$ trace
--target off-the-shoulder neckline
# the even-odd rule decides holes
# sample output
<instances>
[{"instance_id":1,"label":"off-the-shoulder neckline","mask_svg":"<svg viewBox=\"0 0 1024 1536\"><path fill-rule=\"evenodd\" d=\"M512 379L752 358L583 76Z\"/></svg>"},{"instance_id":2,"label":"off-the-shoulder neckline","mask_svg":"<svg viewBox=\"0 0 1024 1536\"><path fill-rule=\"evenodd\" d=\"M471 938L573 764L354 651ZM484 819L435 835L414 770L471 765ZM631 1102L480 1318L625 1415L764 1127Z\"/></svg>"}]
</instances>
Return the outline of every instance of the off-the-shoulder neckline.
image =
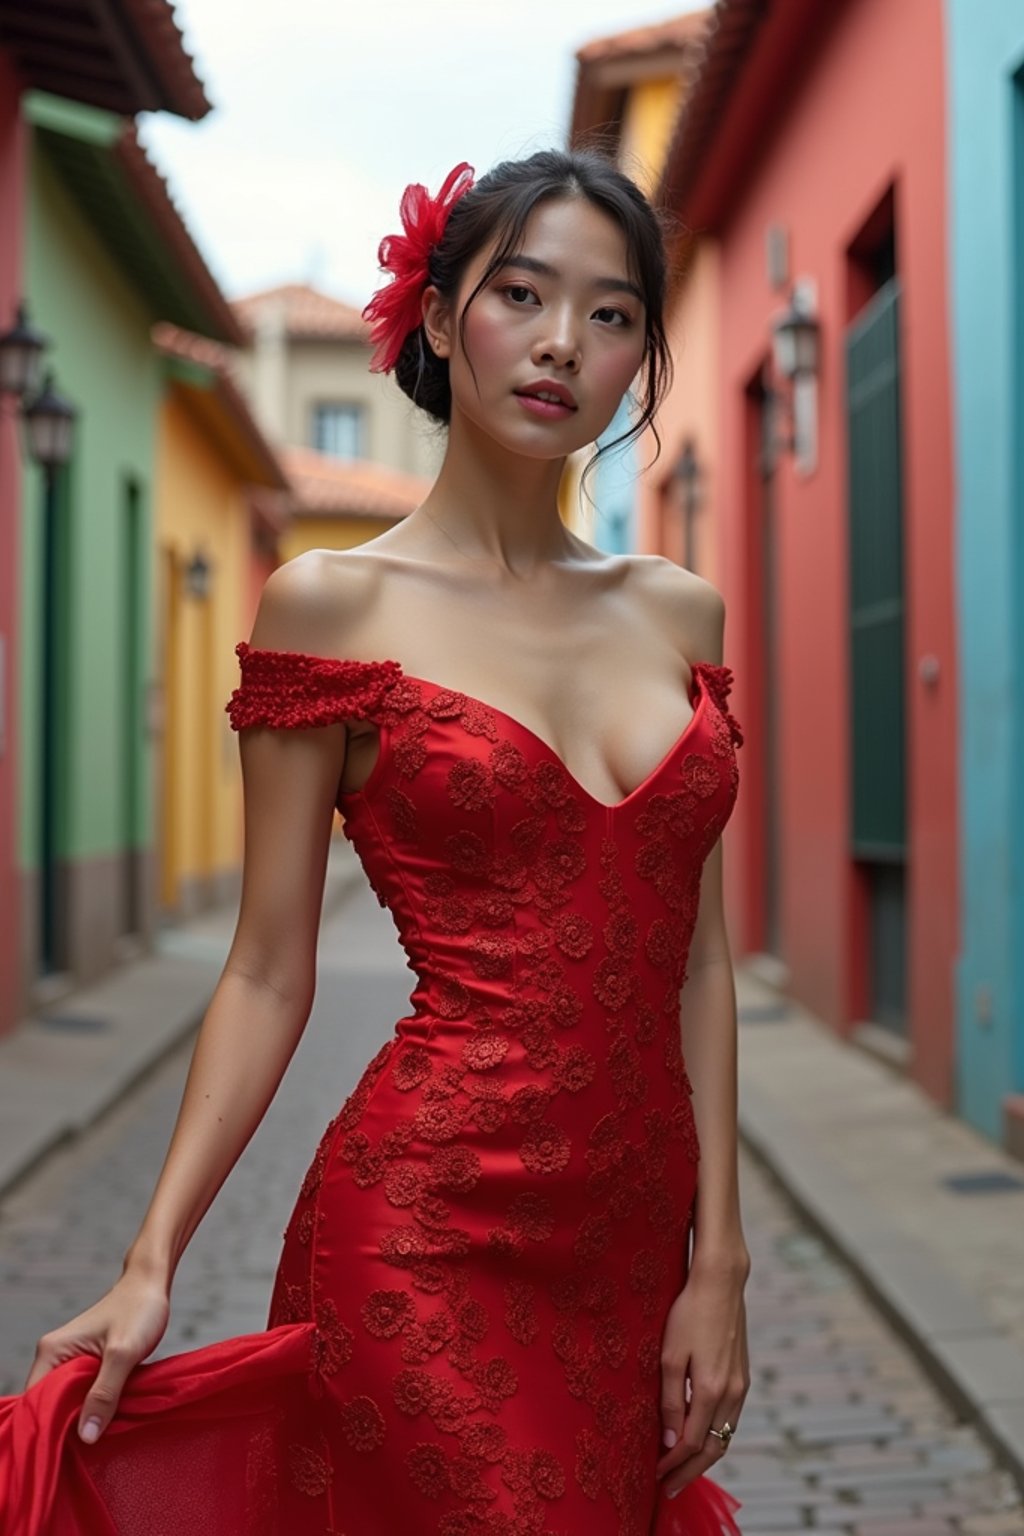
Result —
<instances>
[{"instance_id":1,"label":"off-the-shoulder neckline","mask_svg":"<svg viewBox=\"0 0 1024 1536\"><path fill-rule=\"evenodd\" d=\"M592 806L608 814L618 813L630 807L660 775L667 765L684 746L703 715L708 693L705 676L731 677L731 669L721 664L702 660L689 663L691 678L688 694L692 713L680 733L642 781L622 799L610 804L599 799L582 784L550 743L509 711L465 690L412 673L394 658L367 659L334 657L300 651L255 647L246 641L239 641L234 650L241 663L250 657L280 657L319 664L328 668L382 670L391 684L403 679L440 693L449 692L498 715L528 739L562 770L575 788Z\"/></svg>"}]
</instances>

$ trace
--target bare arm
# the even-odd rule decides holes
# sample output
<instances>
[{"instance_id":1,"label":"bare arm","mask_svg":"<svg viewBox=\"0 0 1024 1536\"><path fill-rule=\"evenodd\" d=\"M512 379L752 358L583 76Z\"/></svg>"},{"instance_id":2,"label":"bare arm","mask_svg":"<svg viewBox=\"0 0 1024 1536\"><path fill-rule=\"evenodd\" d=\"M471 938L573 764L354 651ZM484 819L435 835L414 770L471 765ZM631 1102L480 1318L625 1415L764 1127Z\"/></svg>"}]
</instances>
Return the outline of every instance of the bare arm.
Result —
<instances>
[{"instance_id":1,"label":"bare arm","mask_svg":"<svg viewBox=\"0 0 1024 1536\"><path fill-rule=\"evenodd\" d=\"M722 839L718 839L705 860L701 876L698 914L690 944L686 980L681 994L682 1044L688 1072L693 1086L693 1106L701 1150L696 1207L694 1261L744 1272L749 1262L741 1228L738 1181L737 1066L737 1022L735 986L724 911ZM708 583L700 583L699 600L692 605L694 657L721 665L724 645L725 604L719 592Z\"/></svg>"},{"instance_id":2,"label":"bare arm","mask_svg":"<svg viewBox=\"0 0 1024 1536\"><path fill-rule=\"evenodd\" d=\"M345 726L338 724L283 731L253 727L239 733L244 799L244 863L239 918L230 952L197 1040L174 1133L152 1200L125 1263L144 1268L169 1286L178 1261L199 1222L265 1114L305 1028L314 998L316 949L335 800L345 756ZM281 649L295 648L295 624L287 622L290 591L279 597L270 578L253 628L252 645Z\"/></svg>"},{"instance_id":3,"label":"bare arm","mask_svg":"<svg viewBox=\"0 0 1024 1536\"><path fill-rule=\"evenodd\" d=\"M669 1313L662 1348L662 1393L663 1453L656 1468L670 1498L715 1463L725 1448L708 1430L736 1423L750 1385L744 1293L751 1262L742 1230L738 1178L737 1068L738 1062L735 984L724 913L722 844L719 838L703 863L698 912L688 955L688 976L681 993L681 1030L684 1059L693 1088L693 1108L700 1148L695 1205L693 1261L686 1284ZM718 591L703 581L691 599L692 631L688 642L690 658L722 664L725 606ZM688 1404L684 1388L688 1378L693 1391Z\"/></svg>"},{"instance_id":4,"label":"bare arm","mask_svg":"<svg viewBox=\"0 0 1024 1536\"><path fill-rule=\"evenodd\" d=\"M166 1328L170 1288L178 1262L196 1228L262 1119L304 1030L314 998L316 950L336 792L345 759L346 726L339 724L282 731L255 727L239 733L244 796L244 861L240 909L232 945L199 1033L171 1141L147 1211L125 1258L121 1279L95 1306L39 1341L27 1388L63 1360L87 1351L103 1358L80 1417L80 1428L92 1417L102 1430L112 1418L128 1372L153 1349ZM275 572L266 584L251 639L253 645L279 649L302 649L311 607L309 562L295 561Z\"/></svg>"}]
</instances>

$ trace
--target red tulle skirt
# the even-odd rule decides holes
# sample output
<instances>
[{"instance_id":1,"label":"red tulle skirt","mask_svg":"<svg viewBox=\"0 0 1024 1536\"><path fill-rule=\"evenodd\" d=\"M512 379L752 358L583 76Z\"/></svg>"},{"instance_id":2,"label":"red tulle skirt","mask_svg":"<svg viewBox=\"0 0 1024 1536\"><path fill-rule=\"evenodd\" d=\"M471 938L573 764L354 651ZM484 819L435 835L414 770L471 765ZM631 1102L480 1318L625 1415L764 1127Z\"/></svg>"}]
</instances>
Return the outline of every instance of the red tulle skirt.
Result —
<instances>
[{"instance_id":1,"label":"red tulle skirt","mask_svg":"<svg viewBox=\"0 0 1024 1536\"><path fill-rule=\"evenodd\" d=\"M76 1430L85 1394L99 1367L95 1357L79 1357L58 1367L22 1395L0 1399L0 1507L3 1536L308 1536L399 1536L416 1528L392 1524L387 1487L395 1469L370 1457L364 1475L380 1488L381 1521L368 1528L347 1520L345 1487L322 1488L315 1447L323 1404L310 1397L308 1367L314 1325L289 1324L219 1342L138 1366L128 1378L116 1415L96 1445L82 1443ZM652 1536L741 1536L734 1516L740 1501L707 1477L699 1477L672 1500L659 1496ZM296 1478L294 1460L296 1437L309 1445L308 1461ZM578 1531L561 1523L553 1506L549 1519L552 1530L576 1536Z\"/></svg>"}]
</instances>

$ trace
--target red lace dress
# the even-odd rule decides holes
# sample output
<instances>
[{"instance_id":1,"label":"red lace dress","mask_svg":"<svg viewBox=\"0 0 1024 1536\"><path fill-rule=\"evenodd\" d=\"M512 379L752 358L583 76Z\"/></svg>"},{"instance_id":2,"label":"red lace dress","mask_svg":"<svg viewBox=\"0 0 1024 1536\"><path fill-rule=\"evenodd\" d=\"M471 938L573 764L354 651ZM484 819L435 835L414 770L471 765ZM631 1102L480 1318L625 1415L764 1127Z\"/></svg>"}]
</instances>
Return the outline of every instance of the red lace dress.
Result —
<instances>
[{"instance_id":1,"label":"red lace dress","mask_svg":"<svg viewBox=\"0 0 1024 1536\"><path fill-rule=\"evenodd\" d=\"M75 1431L82 1400L98 1362L82 1357L52 1371L28 1393L0 1400L0 1499L9 1536L278 1536L738 1536L736 1499L705 1475L668 1501L654 1475L660 1452L660 1352L666 1312L686 1280L699 1149L680 1037L679 1007L704 860L727 822L737 793L739 726L727 708L732 672L709 662L692 666L692 718L663 759L633 792L611 807L590 796L537 735L485 702L408 674L393 660L371 663L257 649L240 642L241 683L226 705L234 729L307 727L350 718L376 722L381 750L363 790L338 793L346 831L379 902L390 909L416 982L409 1007L324 1132L289 1219L266 1330L137 1366L101 1442L85 1447Z\"/></svg>"}]
</instances>

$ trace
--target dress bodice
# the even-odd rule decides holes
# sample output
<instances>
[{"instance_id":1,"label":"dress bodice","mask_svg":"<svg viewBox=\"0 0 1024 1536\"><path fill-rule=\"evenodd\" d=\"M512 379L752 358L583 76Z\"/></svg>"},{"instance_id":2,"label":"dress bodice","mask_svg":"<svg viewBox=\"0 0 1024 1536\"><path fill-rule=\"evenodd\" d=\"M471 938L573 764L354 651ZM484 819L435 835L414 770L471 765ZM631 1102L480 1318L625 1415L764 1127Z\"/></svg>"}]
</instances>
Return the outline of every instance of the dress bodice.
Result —
<instances>
[{"instance_id":1,"label":"dress bodice","mask_svg":"<svg viewBox=\"0 0 1024 1536\"><path fill-rule=\"evenodd\" d=\"M362 789L337 792L346 836L353 845L380 904L390 909L418 984L411 1000L415 1009L469 1009L521 991L532 967L552 983L560 970L575 992L585 979L612 1010L670 1008L685 977L686 956L697 912L701 867L730 816L739 785L736 749L744 737L727 704L733 676L729 668L701 660L691 665L691 718L665 755L630 793L611 806L600 802L579 784L547 743L505 712L475 697L409 674L396 660L363 661L257 648L238 643L242 679L226 706L232 728L316 726L338 721L370 720L380 729L379 755ZM602 895L614 920L602 926L589 913Z\"/></svg>"}]
</instances>

